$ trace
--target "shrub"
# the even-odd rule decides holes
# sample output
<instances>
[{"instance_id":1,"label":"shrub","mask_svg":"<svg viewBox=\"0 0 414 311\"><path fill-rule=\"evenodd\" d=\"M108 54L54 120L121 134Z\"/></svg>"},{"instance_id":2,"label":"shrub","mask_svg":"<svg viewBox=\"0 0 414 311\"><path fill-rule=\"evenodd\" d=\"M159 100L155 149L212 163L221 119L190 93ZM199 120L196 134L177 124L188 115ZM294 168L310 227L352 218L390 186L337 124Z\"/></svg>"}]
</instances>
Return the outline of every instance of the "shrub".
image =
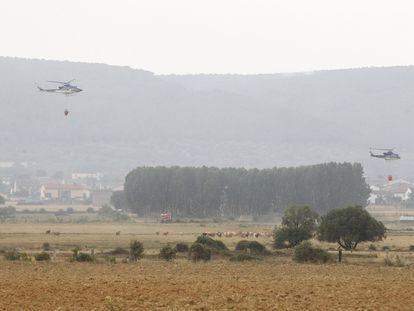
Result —
<instances>
[{"instance_id":1,"label":"shrub","mask_svg":"<svg viewBox=\"0 0 414 311\"><path fill-rule=\"evenodd\" d=\"M188 244L181 242L180 242L176 244L175 248L177 252L188 252L189 250Z\"/></svg>"},{"instance_id":2,"label":"shrub","mask_svg":"<svg viewBox=\"0 0 414 311\"><path fill-rule=\"evenodd\" d=\"M121 247L117 247L113 250L109 251L109 254L114 255L125 255L129 254L129 251Z\"/></svg>"},{"instance_id":3,"label":"shrub","mask_svg":"<svg viewBox=\"0 0 414 311\"><path fill-rule=\"evenodd\" d=\"M273 232L273 237L274 241L273 246L275 249L280 249L287 248L289 245L286 243L287 239L287 234L285 229L281 228L275 228Z\"/></svg>"},{"instance_id":4,"label":"shrub","mask_svg":"<svg viewBox=\"0 0 414 311\"><path fill-rule=\"evenodd\" d=\"M409 248L410 251L414 251L414 245L410 245Z\"/></svg>"},{"instance_id":5,"label":"shrub","mask_svg":"<svg viewBox=\"0 0 414 311\"><path fill-rule=\"evenodd\" d=\"M222 241L218 240L215 240L207 236L202 236L204 235L197 237L196 241L194 242L197 243L202 244L209 248L212 251L214 251L214 253L227 253L230 251L229 250Z\"/></svg>"},{"instance_id":6,"label":"shrub","mask_svg":"<svg viewBox=\"0 0 414 311\"><path fill-rule=\"evenodd\" d=\"M387 267L388 266L402 267L407 265L406 261L398 255L390 255L388 253L384 259L384 263Z\"/></svg>"},{"instance_id":7,"label":"shrub","mask_svg":"<svg viewBox=\"0 0 414 311\"><path fill-rule=\"evenodd\" d=\"M211 250L203 244L199 243L193 243L190 248L189 257L191 260L195 261L195 262L200 260L207 261L211 259Z\"/></svg>"},{"instance_id":8,"label":"shrub","mask_svg":"<svg viewBox=\"0 0 414 311\"><path fill-rule=\"evenodd\" d=\"M385 251L389 251L390 249L390 247L385 245L385 246L382 247L382 250Z\"/></svg>"},{"instance_id":9,"label":"shrub","mask_svg":"<svg viewBox=\"0 0 414 311\"><path fill-rule=\"evenodd\" d=\"M377 249L375 245L374 244L370 244L368 247L368 249L372 251L376 251Z\"/></svg>"},{"instance_id":10,"label":"shrub","mask_svg":"<svg viewBox=\"0 0 414 311\"><path fill-rule=\"evenodd\" d=\"M317 247L313 247L310 241L303 241L302 243L295 247L293 259L298 262L304 262L325 263L331 260L330 255L326 251L321 249Z\"/></svg>"},{"instance_id":11,"label":"shrub","mask_svg":"<svg viewBox=\"0 0 414 311\"><path fill-rule=\"evenodd\" d=\"M136 261L141 258L142 258L144 252L144 248L142 243L136 240L134 240L130 242L130 256L131 260Z\"/></svg>"},{"instance_id":12,"label":"shrub","mask_svg":"<svg viewBox=\"0 0 414 311\"><path fill-rule=\"evenodd\" d=\"M77 258L76 256L76 261L81 262L93 262L94 260L94 256L90 255L92 254L84 253L78 253Z\"/></svg>"},{"instance_id":13,"label":"shrub","mask_svg":"<svg viewBox=\"0 0 414 311\"><path fill-rule=\"evenodd\" d=\"M34 256L36 261L48 261L50 260L50 256L49 253L45 252L40 252L42 253L39 253Z\"/></svg>"},{"instance_id":14,"label":"shrub","mask_svg":"<svg viewBox=\"0 0 414 311\"><path fill-rule=\"evenodd\" d=\"M249 251L252 253L256 254L260 254L264 255L269 253L269 252L264 245L256 241L251 241L243 240L238 242L235 248L235 250L240 251Z\"/></svg>"},{"instance_id":15,"label":"shrub","mask_svg":"<svg viewBox=\"0 0 414 311\"><path fill-rule=\"evenodd\" d=\"M239 262L247 261L258 260L262 260L261 258L250 254L245 253L241 253L231 257L230 260L230 261Z\"/></svg>"},{"instance_id":16,"label":"shrub","mask_svg":"<svg viewBox=\"0 0 414 311\"><path fill-rule=\"evenodd\" d=\"M73 258L71 258L75 261L82 262L93 262L95 259L93 255L86 253L81 253L80 254L79 249L78 247L72 250L73 254Z\"/></svg>"},{"instance_id":17,"label":"shrub","mask_svg":"<svg viewBox=\"0 0 414 311\"><path fill-rule=\"evenodd\" d=\"M235 250L238 251L245 251L249 248L250 242L251 241L246 240L243 240L239 241L236 245Z\"/></svg>"},{"instance_id":18,"label":"shrub","mask_svg":"<svg viewBox=\"0 0 414 311\"><path fill-rule=\"evenodd\" d=\"M31 257L26 253L20 253L20 260L23 261L31 261Z\"/></svg>"},{"instance_id":19,"label":"shrub","mask_svg":"<svg viewBox=\"0 0 414 311\"><path fill-rule=\"evenodd\" d=\"M11 261L20 260L21 255L18 251L14 250L9 250L11 251L6 251L4 255L4 258L7 260Z\"/></svg>"},{"instance_id":20,"label":"shrub","mask_svg":"<svg viewBox=\"0 0 414 311\"><path fill-rule=\"evenodd\" d=\"M43 243L42 248L44 251L49 251L50 249L50 244L48 242L44 242L46 243Z\"/></svg>"},{"instance_id":21,"label":"shrub","mask_svg":"<svg viewBox=\"0 0 414 311\"><path fill-rule=\"evenodd\" d=\"M173 260L176 256L176 250L170 246L164 246L160 251L159 258L163 259L167 261L169 261Z\"/></svg>"}]
</instances>

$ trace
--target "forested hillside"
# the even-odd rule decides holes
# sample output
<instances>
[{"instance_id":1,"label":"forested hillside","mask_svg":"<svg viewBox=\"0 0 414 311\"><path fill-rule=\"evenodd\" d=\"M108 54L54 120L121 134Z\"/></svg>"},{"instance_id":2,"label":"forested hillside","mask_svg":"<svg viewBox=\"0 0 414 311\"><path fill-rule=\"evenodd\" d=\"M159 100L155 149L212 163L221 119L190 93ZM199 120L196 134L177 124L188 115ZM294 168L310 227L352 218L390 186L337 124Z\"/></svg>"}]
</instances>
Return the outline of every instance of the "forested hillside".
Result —
<instances>
[{"instance_id":1,"label":"forested hillside","mask_svg":"<svg viewBox=\"0 0 414 311\"><path fill-rule=\"evenodd\" d=\"M350 205L366 205L370 191L363 177L363 171L360 164L342 163L344 164L330 163L311 166L303 166L295 168L249 169L202 167L198 168L190 167L139 167L128 174L125 183L125 196L130 210L141 215L149 215L169 211L178 216L238 216L243 214L256 215L263 215L272 212L281 212L288 206L292 204L307 204L320 213L324 213L330 209Z\"/></svg>"},{"instance_id":2,"label":"forested hillside","mask_svg":"<svg viewBox=\"0 0 414 311\"><path fill-rule=\"evenodd\" d=\"M159 76L147 71L109 65L8 58L0 58L0 161L17 160L36 162L38 167L52 173L60 168L66 171L77 170L100 171L122 177L134 167L145 165L162 165L270 168L276 166L293 166L335 161L361 162L369 176L393 174L414 177L414 169L410 164L414 159L414 148L410 133L414 132L414 125L412 121L414 96L414 67L375 68L325 71L304 74L244 75L209 75ZM49 86L45 80L68 80L76 77L75 83L85 91L66 99L63 95L40 93L35 85ZM396 147L403 159L389 169L382 161L369 158L367 149L371 147ZM67 108L71 111L66 119L62 111Z\"/></svg>"}]
</instances>

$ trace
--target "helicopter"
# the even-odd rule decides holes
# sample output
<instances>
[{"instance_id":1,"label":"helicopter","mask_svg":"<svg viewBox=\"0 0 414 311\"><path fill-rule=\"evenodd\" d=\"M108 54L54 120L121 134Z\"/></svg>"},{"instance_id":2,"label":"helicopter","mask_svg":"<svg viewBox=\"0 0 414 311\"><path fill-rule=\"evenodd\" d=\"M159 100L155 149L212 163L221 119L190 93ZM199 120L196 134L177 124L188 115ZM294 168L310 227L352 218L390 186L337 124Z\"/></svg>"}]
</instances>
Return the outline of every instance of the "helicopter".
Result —
<instances>
[{"instance_id":1,"label":"helicopter","mask_svg":"<svg viewBox=\"0 0 414 311\"><path fill-rule=\"evenodd\" d=\"M400 158L399 154L393 152L394 149L388 149L374 148L370 148L370 156L376 158L384 159L385 160L399 160ZM382 153L376 154L373 153L372 150L380 151L384 151Z\"/></svg>"},{"instance_id":2,"label":"helicopter","mask_svg":"<svg viewBox=\"0 0 414 311\"><path fill-rule=\"evenodd\" d=\"M75 86L70 84L75 80L73 79L71 80L66 82L60 81L48 81L46 82L61 84L61 85L56 88L50 89L44 89L38 86L39 91L46 92L54 93L58 93L66 95L70 95L81 92L83 90Z\"/></svg>"}]
</instances>

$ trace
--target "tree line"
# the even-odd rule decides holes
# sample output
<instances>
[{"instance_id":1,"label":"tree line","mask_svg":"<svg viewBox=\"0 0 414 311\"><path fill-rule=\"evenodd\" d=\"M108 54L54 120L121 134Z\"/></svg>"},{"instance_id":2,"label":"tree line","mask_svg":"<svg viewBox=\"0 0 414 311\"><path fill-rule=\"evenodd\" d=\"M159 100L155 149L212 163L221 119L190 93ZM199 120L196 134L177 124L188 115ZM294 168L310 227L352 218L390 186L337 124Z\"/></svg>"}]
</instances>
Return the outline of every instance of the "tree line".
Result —
<instances>
[{"instance_id":1,"label":"tree line","mask_svg":"<svg viewBox=\"0 0 414 311\"><path fill-rule=\"evenodd\" d=\"M243 215L263 215L273 212L282 212L289 206L293 204L306 204L319 213L324 213L330 209L355 204L365 206L370 192L369 188L363 176L363 167L358 163L328 163L317 165L285 168L257 169L202 167L139 167L130 172L126 177L124 194L117 193L117 201L122 201L132 211L144 216L167 211L172 212L174 216L225 217Z\"/></svg>"}]
</instances>

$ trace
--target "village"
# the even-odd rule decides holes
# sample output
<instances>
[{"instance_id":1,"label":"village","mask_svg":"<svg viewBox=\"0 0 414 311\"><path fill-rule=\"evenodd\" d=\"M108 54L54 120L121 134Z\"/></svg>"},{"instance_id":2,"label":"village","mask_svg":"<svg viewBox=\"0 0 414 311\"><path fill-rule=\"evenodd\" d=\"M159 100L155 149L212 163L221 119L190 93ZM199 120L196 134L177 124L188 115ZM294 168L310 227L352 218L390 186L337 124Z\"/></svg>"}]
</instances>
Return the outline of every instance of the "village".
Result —
<instances>
[{"instance_id":1,"label":"village","mask_svg":"<svg viewBox=\"0 0 414 311\"><path fill-rule=\"evenodd\" d=\"M41 170L34 171L31 167L32 163L24 162L19 163L15 162L0 162L0 194L4 199L15 207L17 211L42 209L42 211L54 211L57 206L70 206L76 211L85 211L88 207L99 208L110 203L110 199L113 192L123 190L123 186L121 182L115 187L116 181L107 180L101 172L74 172L66 176L60 171L48 176L45 171Z\"/></svg>"}]
</instances>

